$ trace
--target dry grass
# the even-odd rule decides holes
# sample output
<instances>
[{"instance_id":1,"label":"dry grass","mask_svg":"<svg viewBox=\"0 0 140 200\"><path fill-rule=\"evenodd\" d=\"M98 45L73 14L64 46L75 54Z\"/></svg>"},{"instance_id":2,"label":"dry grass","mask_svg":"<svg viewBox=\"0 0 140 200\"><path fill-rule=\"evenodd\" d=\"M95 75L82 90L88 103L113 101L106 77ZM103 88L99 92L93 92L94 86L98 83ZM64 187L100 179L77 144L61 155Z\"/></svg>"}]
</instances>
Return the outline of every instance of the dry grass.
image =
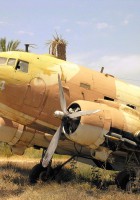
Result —
<instances>
[{"instance_id":1,"label":"dry grass","mask_svg":"<svg viewBox=\"0 0 140 200\"><path fill-rule=\"evenodd\" d=\"M51 181L47 183L38 182L36 185L30 185L28 181L28 175L31 168L38 162L34 160L29 160L24 159L17 162L14 158L14 161L4 160L0 160L0 199L9 200L42 200L46 199L53 200L80 200L78 199L85 200L99 199L102 200L132 200L140 200L139 194L128 194L117 189L115 185L110 185L107 190L99 189L94 185L96 184L91 184L91 174L92 170L87 166L82 164L78 164L78 168L75 168L74 171L70 169L70 165L63 169L61 173L57 177L55 181ZM104 176L104 179L110 180L110 177L114 174L107 174L105 177L103 172L100 176ZM54 164L56 164L56 160Z\"/></svg>"}]
</instances>

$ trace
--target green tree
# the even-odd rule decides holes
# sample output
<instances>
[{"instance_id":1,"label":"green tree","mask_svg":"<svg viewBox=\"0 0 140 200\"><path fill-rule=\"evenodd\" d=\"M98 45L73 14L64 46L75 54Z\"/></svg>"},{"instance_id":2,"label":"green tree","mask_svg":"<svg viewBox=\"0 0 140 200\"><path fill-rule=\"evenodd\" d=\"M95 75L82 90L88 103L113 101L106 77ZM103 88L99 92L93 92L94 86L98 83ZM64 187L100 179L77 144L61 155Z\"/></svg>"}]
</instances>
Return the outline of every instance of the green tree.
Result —
<instances>
[{"instance_id":1,"label":"green tree","mask_svg":"<svg viewBox=\"0 0 140 200\"><path fill-rule=\"evenodd\" d=\"M18 40L13 41L15 40L6 41L8 40L5 38L0 38L0 52L13 51L24 51L20 49L19 48L20 41Z\"/></svg>"}]
</instances>

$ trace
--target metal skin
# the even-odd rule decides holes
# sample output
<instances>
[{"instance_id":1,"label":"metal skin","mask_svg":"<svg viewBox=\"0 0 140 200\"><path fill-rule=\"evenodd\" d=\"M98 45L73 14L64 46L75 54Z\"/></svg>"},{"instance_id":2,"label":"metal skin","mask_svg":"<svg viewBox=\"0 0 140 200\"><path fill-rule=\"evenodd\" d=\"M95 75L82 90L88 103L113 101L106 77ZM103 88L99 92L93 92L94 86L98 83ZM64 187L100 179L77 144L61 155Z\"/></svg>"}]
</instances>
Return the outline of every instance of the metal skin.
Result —
<instances>
[{"instance_id":1,"label":"metal skin","mask_svg":"<svg viewBox=\"0 0 140 200\"><path fill-rule=\"evenodd\" d=\"M135 152L138 156L138 160L140 163L139 151L140 153L140 88L136 86L123 82L110 75L98 72L72 63L61 60L49 55L40 55L24 52L6 52L0 54L0 58L7 58L4 64L0 62L0 112L1 116L0 125L0 140L8 143L15 154L23 154L25 149L32 146L38 147L47 148L54 134L61 123L60 119L54 117L54 113L60 115L55 111L60 111L63 105L60 106L58 79L58 74L60 75L62 86L67 104L69 109L74 109L76 113L77 106L81 111L94 110L100 110L100 112L85 116L77 117L76 127L71 129L67 130L67 121L63 128L63 133L60 138L56 152L62 154L86 156L104 162L108 162L113 164L118 155L126 157L131 153ZM25 66L18 67L19 61L24 62ZM15 59L15 63L11 64L10 59ZM124 162L120 165L125 168Z\"/></svg>"}]
</instances>

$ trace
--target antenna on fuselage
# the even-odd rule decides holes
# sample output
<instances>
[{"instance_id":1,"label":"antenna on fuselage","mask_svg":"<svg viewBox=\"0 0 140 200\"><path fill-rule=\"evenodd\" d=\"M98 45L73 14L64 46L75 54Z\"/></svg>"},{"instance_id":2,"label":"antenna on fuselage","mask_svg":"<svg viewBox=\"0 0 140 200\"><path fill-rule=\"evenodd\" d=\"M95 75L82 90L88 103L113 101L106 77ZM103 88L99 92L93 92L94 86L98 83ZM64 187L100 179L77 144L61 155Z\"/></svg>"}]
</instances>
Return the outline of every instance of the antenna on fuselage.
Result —
<instances>
[{"instance_id":1,"label":"antenna on fuselage","mask_svg":"<svg viewBox=\"0 0 140 200\"><path fill-rule=\"evenodd\" d=\"M100 71L100 73L103 73L104 69L104 67L102 67Z\"/></svg>"},{"instance_id":2,"label":"antenna on fuselage","mask_svg":"<svg viewBox=\"0 0 140 200\"><path fill-rule=\"evenodd\" d=\"M34 47L38 45L33 44L24 44L25 46L25 52L29 52L29 47L36 48Z\"/></svg>"}]
</instances>

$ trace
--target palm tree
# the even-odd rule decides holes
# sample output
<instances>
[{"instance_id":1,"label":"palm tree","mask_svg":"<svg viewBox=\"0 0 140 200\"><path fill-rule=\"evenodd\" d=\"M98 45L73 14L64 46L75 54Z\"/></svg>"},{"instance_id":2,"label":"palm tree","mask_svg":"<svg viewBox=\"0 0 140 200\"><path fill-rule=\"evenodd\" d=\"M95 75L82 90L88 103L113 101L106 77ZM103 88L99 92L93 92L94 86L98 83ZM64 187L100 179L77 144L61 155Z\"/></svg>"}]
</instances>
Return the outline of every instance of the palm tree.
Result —
<instances>
[{"instance_id":1,"label":"palm tree","mask_svg":"<svg viewBox=\"0 0 140 200\"><path fill-rule=\"evenodd\" d=\"M47 45L49 45L49 54L51 54L59 58L59 59L66 60L66 49L67 43L64 39L63 40L61 36L58 36L57 32L56 35L57 36L53 36L53 40L48 41L46 44Z\"/></svg>"},{"instance_id":2,"label":"palm tree","mask_svg":"<svg viewBox=\"0 0 140 200\"><path fill-rule=\"evenodd\" d=\"M11 41L7 42L6 38L1 38L0 41L0 52L13 51L24 51L18 48L18 47L20 43L20 41L18 40L13 41L15 40L9 40Z\"/></svg>"}]
</instances>

